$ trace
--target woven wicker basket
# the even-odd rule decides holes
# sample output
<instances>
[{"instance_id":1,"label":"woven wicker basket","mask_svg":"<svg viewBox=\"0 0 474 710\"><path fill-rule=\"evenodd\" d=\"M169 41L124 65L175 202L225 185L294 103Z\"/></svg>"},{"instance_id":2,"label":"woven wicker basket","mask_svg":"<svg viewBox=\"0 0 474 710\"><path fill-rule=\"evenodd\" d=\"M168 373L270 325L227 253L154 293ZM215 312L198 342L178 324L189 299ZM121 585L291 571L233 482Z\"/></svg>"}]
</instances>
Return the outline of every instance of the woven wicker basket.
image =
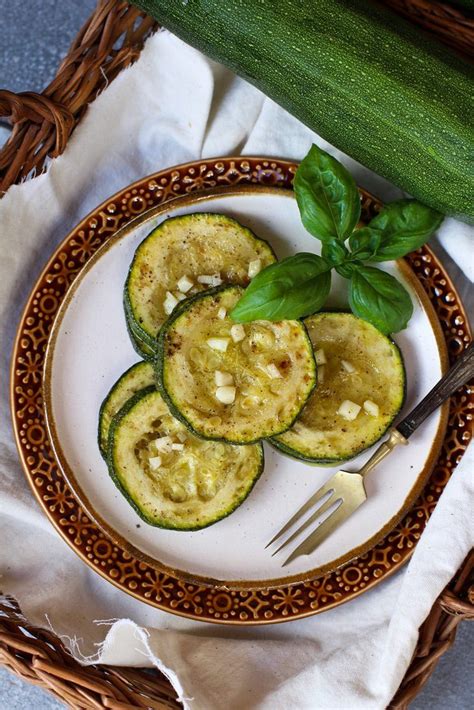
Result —
<instances>
[{"instance_id":1,"label":"woven wicker basket","mask_svg":"<svg viewBox=\"0 0 474 710\"><path fill-rule=\"evenodd\" d=\"M74 128L81 119L88 104L125 67L137 58L145 40L157 27L154 21L123 1L99 0L96 10L79 33L51 84L40 94L29 92L18 94L0 89L0 116L9 118L13 128L10 139L0 152L0 196L12 185L44 169L46 159L62 153ZM72 708L83 709L179 708L175 693L167 680L157 671L101 666L81 667L70 655L60 640L49 631L31 626L21 613L13 599L0 598L0 663L24 679L49 691ZM430 614L420 629L419 641L407 673L390 707L405 709L427 681L440 658L453 643L458 623L463 619L474 619L474 553L471 553L453 580L436 601ZM437 35L441 40L466 56L474 56L474 20L445 4L423 0L385 0L386 5Z\"/></svg>"}]
</instances>

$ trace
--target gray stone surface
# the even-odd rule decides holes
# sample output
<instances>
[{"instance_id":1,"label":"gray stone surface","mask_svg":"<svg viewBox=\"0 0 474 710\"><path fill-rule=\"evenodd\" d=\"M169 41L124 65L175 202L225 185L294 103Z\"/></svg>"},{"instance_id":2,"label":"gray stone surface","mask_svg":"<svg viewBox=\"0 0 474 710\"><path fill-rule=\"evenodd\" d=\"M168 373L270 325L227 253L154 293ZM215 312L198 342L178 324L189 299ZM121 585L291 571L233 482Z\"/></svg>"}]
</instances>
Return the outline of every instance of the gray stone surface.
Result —
<instances>
[{"instance_id":1,"label":"gray stone surface","mask_svg":"<svg viewBox=\"0 0 474 710\"><path fill-rule=\"evenodd\" d=\"M40 91L54 76L56 69L81 25L95 6L95 0L26 0L19 2L0 0L0 86L15 91ZM474 694L474 656L472 652L474 636L474 628L466 623L461 628L454 648L444 656L426 687L411 706L411 710L472 710ZM54 710L65 707L47 693L21 680L0 668L0 710L28 710L34 707L44 710ZM467 288L464 282L462 292Z\"/></svg>"},{"instance_id":2,"label":"gray stone surface","mask_svg":"<svg viewBox=\"0 0 474 710\"><path fill-rule=\"evenodd\" d=\"M0 85L13 91L39 91L54 78L56 70L79 29L97 4L94 0L26 0L22 2L7 0L0 0Z\"/></svg>"},{"instance_id":3,"label":"gray stone surface","mask_svg":"<svg viewBox=\"0 0 474 710\"><path fill-rule=\"evenodd\" d=\"M35 707L39 710L64 710L65 705L57 700L51 695L43 690L23 681L17 676L0 667L0 708L3 710L30 710Z\"/></svg>"}]
</instances>

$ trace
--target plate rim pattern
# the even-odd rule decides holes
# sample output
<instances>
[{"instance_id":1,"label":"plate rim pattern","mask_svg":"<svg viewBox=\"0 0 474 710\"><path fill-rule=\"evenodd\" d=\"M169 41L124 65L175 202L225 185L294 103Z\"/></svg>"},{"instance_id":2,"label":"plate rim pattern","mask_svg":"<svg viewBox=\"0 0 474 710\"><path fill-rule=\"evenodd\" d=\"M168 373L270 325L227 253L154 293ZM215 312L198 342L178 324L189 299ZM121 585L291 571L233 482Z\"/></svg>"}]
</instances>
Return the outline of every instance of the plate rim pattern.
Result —
<instances>
[{"instance_id":1,"label":"plate rim pattern","mask_svg":"<svg viewBox=\"0 0 474 710\"><path fill-rule=\"evenodd\" d=\"M122 590L155 607L198 620L230 624L251 624L274 623L319 613L349 600L380 582L399 568L410 556L452 472L469 444L470 412L474 399L468 388L464 388L451 399L445 435L437 450L432 472L420 495L403 519L372 548L334 570L316 578L287 582L277 586L228 588L220 582L214 587L175 577L172 570L162 571L121 547L95 523L78 503L54 456L45 421L43 393L43 365L50 332L56 314L76 276L102 245L134 220L141 221L147 211L165 203L171 207L174 198L184 195L206 195L242 185L271 187L289 191L297 165L291 161L259 157L241 156L198 160L157 172L126 187L94 209L65 237L42 271L25 306L15 341L11 366L11 406L14 432L21 460L30 486L49 519L68 544L89 566ZM436 311L451 360L455 358L471 339L467 318L457 292L438 259L427 246L407 256L406 262L418 279ZM361 189L363 218L368 219L380 209L381 202Z\"/></svg>"}]
</instances>

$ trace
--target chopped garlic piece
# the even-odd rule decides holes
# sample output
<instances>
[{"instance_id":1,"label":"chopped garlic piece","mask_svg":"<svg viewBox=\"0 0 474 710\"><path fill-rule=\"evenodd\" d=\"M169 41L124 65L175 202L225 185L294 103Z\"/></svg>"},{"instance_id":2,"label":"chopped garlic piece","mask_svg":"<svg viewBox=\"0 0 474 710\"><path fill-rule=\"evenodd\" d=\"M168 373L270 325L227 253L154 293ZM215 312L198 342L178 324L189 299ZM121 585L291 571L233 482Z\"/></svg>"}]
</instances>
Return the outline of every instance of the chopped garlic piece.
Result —
<instances>
[{"instance_id":1,"label":"chopped garlic piece","mask_svg":"<svg viewBox=\"0 0 474 710\"><path fill-rule=\"evenodd\" d=\"M315 356L316 364L319 365L323 365L327 363L324 350L320 349L315 352Z\"/></svg>"},{"instance_id":2,"label":"chopped garlic piece","mask_svg":"<svg viewBox=\"0 0 474 710\"><path fill-rule=\"evenodd\" d=\"M218 286L222 284L222 280L219 273L211 275L201 275L197 277L197 281L202 284L207 285L214 287Z\"/></svg>"},{"instance_id":3,"label":"chopped garlic piece","mask_svg":"<svg viewBox=\"0 0 474 710\"><path fill-rule=\"evenodd\" d=\"M183 300L185 300L186 296L185 294L179 291L177 292L175 292L174 295L177 301L179 302Z\"/></svg>"},{"instance_id":4,"label":"chopped garlic piece","mask_svg":"<svg viewBox=\"0 0 474 710\"><path fill-rule=\"evenodd\" d=\"M233 375L229 373L216 370L215 373L215 382L218 387L229 385L234 385L234 380Z\"/></svg>"},{"instance_id":5,"label":"chopped garlic piece","mask_svg":"<svg viewBox=\"0 0 474 710\"><path fill-rule=\"evenodd\" d=\"M233 386L224 386L216 388L216 398L224 404L232 404L235 400L236 392L236 388Z\"/></svg>"},{"instance_id":6,"label":"chopped garlic piece","mask_svg":"<svg viewBox=\"0 0 474 710\"><path fill-rule=\"evenodd\" d=\"M282 378L282 375L277 366L273 363L271 363L266 367L267 372L271 379L275 379Z\"/></svg>"},{"instance_id":7,"label":"chopped garlic piece","mask_svg":"<svg viewBox=\"0 0 474 710\"><path fill-rule=\"evenodd\" d=\"M326 366L322 365L320 367L319 365L317 372L318 382L320 383L324 382L325 372L325 367Z\"/></svg>"},{"instance_id":8,"label":"chopped garlic piece","mask_svg":"<svg viewBox=\"0 0 474 710\"><path fill-rule=\"evenodd\" d=\"M158 437L154 442L155 447L159 451L166 452L171 450L171 446L172 442L171 438L168 436Z\"/></svg>"},{"instance_id":9,"label":"chopped garlic piece","mask_svg":"<svg viewBox=\"0 0 474 710\"><path fill-rule=\"evenodd\" d=\"M185 431L180 431L176 435L180 442L184 443L187 439L187 435Z\"/></svg>"},{"instance_id":10,"label":"chopped garlic piece","mask_svg":"<svg viewBox=\"0 0 474 710\"><path fill-rule=\"evenodd\" d=\"M350 400L344 400L339 407L337 413L346 419L350 421L355 420L361 410L361 406L355 403Z\"/></svg>"},{"instance_id":11,"label":"chopped garlic piece","mask_svg":"<svg viewBox=\"0 0 474 710\"><path fill-rule=\"evenodd\" d=\"M194 286L193 281L190 279L185 275L181 277L177 283L178 290L185 294L186 293Z\"/></svg>"},{"instance_id":12,"label":"chopped garlic piece","mask_svg":"<svg viewBox=\"0 0 474 710\"><path fill-rule=\"evenodd\" d=\"M161 465L162 460L160 456L155 456L157 457L150 457L149 460L149 464L151 469L153 470L157 470Z\"/></svg>"},{"instance_id":13,"label":"chopped garlic piece","mask_svg":"<svg viewBox=\"0 0 474 710\"><path fill-rule=\"evenodd\" d=\"M227 314L227 310L223 307L220 307L218 311L218 318L222 320L225 319L225 318Z\"/></svg>"},{"instance_id":14,"label":"chopped garlic piece","mask_svg":"<svg viewBox=\"0 0 474 710\"><path fill-rule=\"evenodd\" d=\"M261 270L262 266L261 261L260 259L257 259L250 261L248 269L248 277L251 279L255 277Z\"/></svg>"},{"instance_id":15,"label":"chopped garlic piece","mask_svg":"<svg viewBox=\"0 0 474 710\"><path fill-rule=\"evenodd\" d=\"M231 327L230 332L232 339L235 343L242 341L245 337L245 330L242 324L235 324Z\"/></svg>"},{"instance_id":16,"label":"chopped garlic piece","mask_svg":"<svg viewBox=\"0 0 474 710\"><path fill-rule=\"evenodd\" d=\"M167 291L165 300L163 305L166 315L170 315L173 310L178 303L178 301L176 298L171 292Z\"/></svg>"},{"instance_id":17,"label":"chopped garlic piece","mask_svg":"<svg viewBox=\"0 0 474 710\"><path fill-rule=\"evenodd\" d=\"M344 370L349 373L352 373L356 371L356 368L350 362L345 360L341 360L341 364Z\"/></svg>"},{"instance_id":18,"label":"chopped garlic piece","mask_svg":"<svg viewBox=\"0 0 474 710\"><path fill-rule=\"evenodd\" d=\"M209 347L217 351L226 352L229 342L229 338L221 337L217 337L215 338L210 338L206 341Z\"/></svg>"},{"instance_id":19,"label":"chopped garlic piece","mask_svg":"<svg viewBox=\"0 0 474 710\"><path fill-rule=\"evenodd\" d=\"M378 405L374 402L370 400L366 400L365 402L364 400L363 406L364 410L369 414L376 417L379 415L379 409Z\"/></svg>"},{"instance_id":20,"label":"chopped garlic piece","mask_svg":"<svg viewBox=\"0 0 474 710\"><path fill-rule=\"evenodd\" d=\"M173 443L171 446L172 450L177 451L183 451L184 449L184 444L182 443Z\"/></svg>"}]
</instances>

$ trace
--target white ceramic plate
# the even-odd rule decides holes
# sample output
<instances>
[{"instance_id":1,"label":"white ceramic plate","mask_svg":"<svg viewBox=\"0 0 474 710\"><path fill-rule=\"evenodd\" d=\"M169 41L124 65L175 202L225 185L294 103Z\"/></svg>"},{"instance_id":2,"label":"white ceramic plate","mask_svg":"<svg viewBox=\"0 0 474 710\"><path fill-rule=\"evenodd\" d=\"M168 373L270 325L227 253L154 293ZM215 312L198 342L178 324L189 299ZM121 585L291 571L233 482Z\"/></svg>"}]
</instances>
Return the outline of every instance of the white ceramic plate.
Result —
<instances>
[{"instance_id":1,"label":"white ceramic plate","mask_svg":"<svg viewBox=\"0 0 474 710\"><path fill-rule=\"evenodd\" d=\"M426 478L441 440L442 414L434 414L411 439L409 447L401 447L367 478L368 501L310 556L298 558L284 569L280 566L285 555L272 557L265 544L296 509L338 468L316 467L287 458L265 444L265 471L247 500L231 516L197 533L168 531L149 526L139 518L113 484L97 445L97 419L101 402L119 376L138 359L128 338L122 304L123 285L136 247L159 222L171 216L198 211L214 211L232 216L269 241L280 259L301 250L319 252L320 243L303 229L292 193L270 188L242 188L219 195L193 195L176 199L171 206L155 208L107 242L87 264L74 283L60 309L49 341L45 373L45 407L50 437L61 469L88 514L120 545L160 569L171 569L176 576L214 584L222 582L227 586L279 584L317 576L364 552L385 535L408 509ZM414 302L414 313L407 330L395 335L406 362L408 389L405 412L409 411L440 377L446 362L443 338L431 304L407 266L393 263L381 266L404 282ZM347 307L346 282L335 274L328 306ZM343 467L356 471L370 455L369 450Z\"/></svg>"}]
</instances>

